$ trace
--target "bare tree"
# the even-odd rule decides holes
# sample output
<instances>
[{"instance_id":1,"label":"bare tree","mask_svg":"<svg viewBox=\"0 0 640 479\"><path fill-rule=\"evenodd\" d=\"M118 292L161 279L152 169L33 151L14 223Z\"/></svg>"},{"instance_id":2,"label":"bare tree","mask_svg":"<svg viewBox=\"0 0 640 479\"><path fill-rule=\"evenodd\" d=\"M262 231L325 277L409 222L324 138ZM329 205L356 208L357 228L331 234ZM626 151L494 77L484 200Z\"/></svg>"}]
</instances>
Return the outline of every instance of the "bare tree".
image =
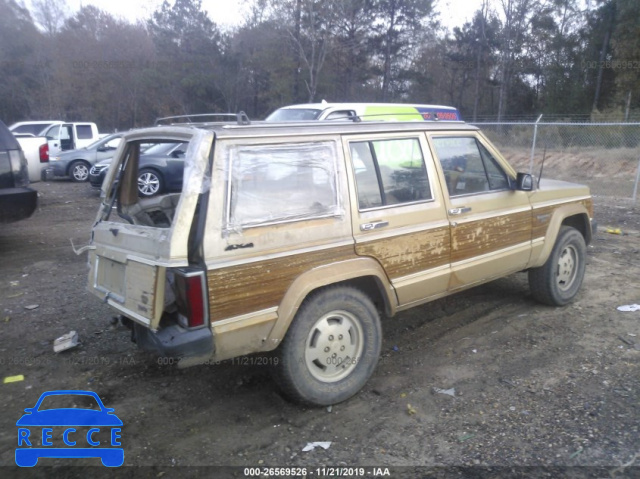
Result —
<instances>
[{"instance_id":1,"label":"bare tree","mask_svg":"<svg viewBox=\"0 0 640 479\"><path fill-rule=\"evenodd\" d=\"M473 113L473 122L477 122L477 117L480 94L481 72L483 53L486 48L487 43L486 26L489 13L489 0L483 0L480 10L476 14L480 22L480 35L476 58L475 85Z\"/></svg>"},{"instance_id":2,"label":"bare tree","mask_svg":"<svg viewBox=\"0 0 640 479\"><path fill-rule=\"evenodd\" d=\"M50 36L54 36L59 31L68 15L68 9L65 0L32 0L32 13L36 22L45 33Z\"/></svg>"},{"instance_id":3,"label":"bare tree","mask_svg":"<svg viewBox=\"0 0 640 479\"><path fill-rule=\"evenodd\" d=\"M335 33L336 17L337 8L335 3L341 0L291 0L280 3L281 8L277 14L287 19L287 32L297 58L306 71L305 85L307 90L309 102L313 102L316 96L320 74L324 66L327 55L332 45L332 39Z\"/></svg>"},{"instance_id":4,"label":"bare tree","mask_svg":"<svg viewBox=\"0 0 640 479\"><path fill-rule=\"evenodd\" d=\"M504 16L504 23L501 38L500 86L498 104L498 116L497 120L501 121L505 113L510 84L513 73L514 64L521 49L524 38L527 33L530 19L538 0L499 0L502 15Z\"/></svg>"}]
</instances>

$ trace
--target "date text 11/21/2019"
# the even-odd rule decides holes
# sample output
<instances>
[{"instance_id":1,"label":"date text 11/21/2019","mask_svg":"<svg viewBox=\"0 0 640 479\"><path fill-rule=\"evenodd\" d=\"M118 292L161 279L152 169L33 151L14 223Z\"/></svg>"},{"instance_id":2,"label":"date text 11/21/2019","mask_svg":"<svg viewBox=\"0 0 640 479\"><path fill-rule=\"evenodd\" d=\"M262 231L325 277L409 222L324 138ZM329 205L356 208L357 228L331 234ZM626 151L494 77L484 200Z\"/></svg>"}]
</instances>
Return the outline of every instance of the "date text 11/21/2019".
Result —
<instances>
[{"instance_id":1,"label":"date text 11/21/2019","mask_svg":"<svg viewBox=\"0 0 640 479\"><path fill-rule=\"evenodd\" d=\"M390 477L390 472L389 468L381 467L349 467L345 466L335 467L325 467L308 468L306 467L254 467L244 468L244 477L307 477L311 476L320 478L327 477Z\"/></svg>"}]
</instances>

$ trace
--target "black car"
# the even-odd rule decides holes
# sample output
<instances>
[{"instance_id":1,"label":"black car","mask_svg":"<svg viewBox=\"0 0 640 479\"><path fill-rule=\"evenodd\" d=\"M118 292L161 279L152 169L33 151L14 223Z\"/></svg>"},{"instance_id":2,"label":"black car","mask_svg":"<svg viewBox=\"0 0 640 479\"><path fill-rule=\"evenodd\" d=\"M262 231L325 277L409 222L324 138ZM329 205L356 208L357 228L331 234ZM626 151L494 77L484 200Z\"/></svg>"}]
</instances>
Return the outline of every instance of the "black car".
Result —
<instances>
[{"instance_id":1,"label":"black car","mask_svg":"<svg viewBox=\"0 0 640 479\"><path fill-rule=\"evenodd\" d=\"M184 164L184 156L188 143L184 142L177 142L173 143L159 143L151 146L144 151L140 158L138 178L138 188L140 196L148 197L171 191L181 191L183 182ZM90 169L89 180L92 186L99 188L101 187L111 162L111 158L97 163Z\"/></svg>"},{"instance_id":2,"label":"black car","mask_svg":"<svg viewBox=\"0 0 640 479\"><path fill-rule=\"evenodd\" d=\"M0 121L0 223L7 223L31 217L37 206L37 192L28 188L29 180L26 160L19 144L13 135L2 121Z\"/></svg>"}]
</instances>

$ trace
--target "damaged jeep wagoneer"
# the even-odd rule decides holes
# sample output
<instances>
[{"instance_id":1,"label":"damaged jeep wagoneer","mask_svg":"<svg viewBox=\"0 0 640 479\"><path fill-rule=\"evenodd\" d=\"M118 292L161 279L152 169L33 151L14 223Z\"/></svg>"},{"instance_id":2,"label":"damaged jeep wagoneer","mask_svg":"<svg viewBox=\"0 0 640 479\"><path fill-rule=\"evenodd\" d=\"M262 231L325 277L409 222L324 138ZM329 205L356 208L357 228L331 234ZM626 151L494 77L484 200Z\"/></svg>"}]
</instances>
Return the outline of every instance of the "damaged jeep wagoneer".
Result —
<instances>
[{"instance_id":1,"label":"damaged jeep wagoneer","mask_svg":"<svg viewBox=\"0 0 640 479\"><path fill-rule=\"evenodd\" d=\"M211 124L162 126L125 133L104 184L105 198L94 225L90 250L89 289L130 321L137 344L144 349L179 359L182 366L268 351L276 380L290 398L311 404L328 405L343 401L359 391L375 369L381 346L380 315L391 317L397 312L518 271L528 270L533 297L546 304L561 306L575 298L584 276L586 248L592 237L592 200L587 186L543 179L538 187L530 175L516 172L476 127L457 121L419 122L319 122L275 124ZM182 192L147 198L138 196L137 183L141 144L188 141Z\"/></svg>"}]
</instances>

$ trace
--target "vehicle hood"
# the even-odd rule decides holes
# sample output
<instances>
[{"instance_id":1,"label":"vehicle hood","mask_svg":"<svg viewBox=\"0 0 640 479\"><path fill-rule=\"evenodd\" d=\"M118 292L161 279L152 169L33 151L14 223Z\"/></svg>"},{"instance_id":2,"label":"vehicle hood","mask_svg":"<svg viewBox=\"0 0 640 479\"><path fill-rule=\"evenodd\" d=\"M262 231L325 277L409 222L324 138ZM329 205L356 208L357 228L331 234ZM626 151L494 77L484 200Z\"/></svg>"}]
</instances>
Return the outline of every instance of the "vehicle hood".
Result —
<instances>
[{"instance_id":1,"label":"vehicle hood","mask_svg":"<svg viewBox=\"0 0 640 479\"><path fill-rule=\"evenodd\" d=\"M100 161L95 164L95 166L108 166L111 164L112 160L112 158L108 158Z\"/></svg>"}]
</instances>

